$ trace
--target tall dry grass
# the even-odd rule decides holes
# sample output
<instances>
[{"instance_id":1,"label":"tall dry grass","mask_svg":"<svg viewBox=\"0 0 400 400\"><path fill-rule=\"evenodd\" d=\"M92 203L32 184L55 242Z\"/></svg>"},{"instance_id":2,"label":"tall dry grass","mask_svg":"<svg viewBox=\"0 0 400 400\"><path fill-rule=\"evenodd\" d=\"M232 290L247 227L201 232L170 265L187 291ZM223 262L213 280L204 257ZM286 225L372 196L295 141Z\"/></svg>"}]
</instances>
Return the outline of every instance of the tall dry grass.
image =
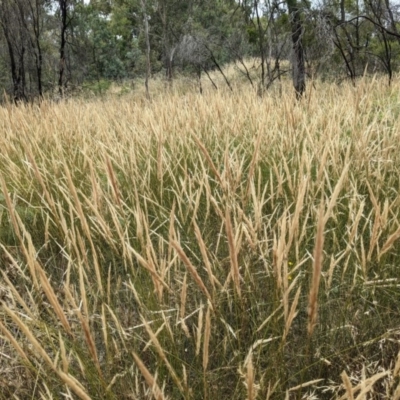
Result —
<instances>
[{"instance_id":1,"label":"tall dry grass","mask_svg":"<svg viewBox=\"0 0 400 400\"><path fill-rule=\"evenodd\" d=\"M303 101L296 103L289 85L260 97L249 86L235 86L232 92L222 87L217 91L205 87L203 96L181 87L156 92L149 103L138 93L119 98L44 102L39 106L0 107L0 224L1 269L0 288L0 398L163 399L245 399L370 399L399 398L399 286L398 275L400 224L400 106L399 85L385 86L384 80L364 78L355 87L317 82Z\"/></svg>"}]
</instances>

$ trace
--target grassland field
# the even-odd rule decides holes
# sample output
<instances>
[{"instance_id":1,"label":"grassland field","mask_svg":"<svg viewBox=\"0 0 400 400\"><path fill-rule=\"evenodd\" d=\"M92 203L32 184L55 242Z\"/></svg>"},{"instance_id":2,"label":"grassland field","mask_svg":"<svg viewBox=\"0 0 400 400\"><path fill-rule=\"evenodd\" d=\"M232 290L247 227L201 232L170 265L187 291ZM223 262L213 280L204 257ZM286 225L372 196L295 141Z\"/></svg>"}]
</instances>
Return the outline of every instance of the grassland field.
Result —
<instances>
[{"instance_id":1,"label":"grassland field","mask_svg":"<svg viewBox=\"0 0 400 400\"><path fill-rule=\"evenodd\" d=\"M247 84L235 85L232 91L220 85L218 91L206 86L201 96L195 86L178 85L153 91L150 102L141 92L27 105L4 104L0 110L0 399L249 399L400 399L400 194L400 83L397 78L390 87L380 77L363 77L356 85L310 82L304 99L296 101L288 81L261 97Z\"/></svg>"}]
</instances>

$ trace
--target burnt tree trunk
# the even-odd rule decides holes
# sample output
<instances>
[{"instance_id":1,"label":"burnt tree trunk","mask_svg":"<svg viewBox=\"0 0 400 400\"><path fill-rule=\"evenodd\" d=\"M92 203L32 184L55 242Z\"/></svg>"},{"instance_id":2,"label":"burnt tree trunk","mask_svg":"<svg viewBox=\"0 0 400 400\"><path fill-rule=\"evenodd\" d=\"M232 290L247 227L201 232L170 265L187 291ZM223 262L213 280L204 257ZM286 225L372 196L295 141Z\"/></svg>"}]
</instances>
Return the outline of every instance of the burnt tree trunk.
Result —
<instances>
[{"instance_id":1,"label":"burnt tree trunk","mask_svg":"<svg viewBox=\"0 0 400 400\"><path fill-rule=\"evenodd\" d=\"M67 21L68 7L68 0L59 0L61 20L60 50L59 71L58 87L60 96L64 96L64 85L65 61L65 57L66 37L66 33L68 25Z\"/></svg>"}]
</instances>

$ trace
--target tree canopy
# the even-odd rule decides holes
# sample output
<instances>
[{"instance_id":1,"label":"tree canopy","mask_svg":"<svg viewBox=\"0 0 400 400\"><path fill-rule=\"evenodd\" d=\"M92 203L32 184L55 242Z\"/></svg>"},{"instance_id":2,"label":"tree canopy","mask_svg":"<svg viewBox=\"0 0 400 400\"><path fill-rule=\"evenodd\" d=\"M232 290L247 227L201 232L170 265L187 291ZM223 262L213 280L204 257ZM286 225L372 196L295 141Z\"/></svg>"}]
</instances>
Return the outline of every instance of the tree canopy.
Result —
<instances>
[{"instance_id":1,"label":"tree canopy","mask_svg":"<svg viewBox=\"0 0 400 400\"><path fill-rule=\"evenodd\" d=\"M163 75L171 83L176 73L193 74L199 77L213 69L222 72L225 64L235 62L252 84L262 92L285 76L292 77L296 93L301 97L308 77L354 80L365 72L387 74L389 85L400 64L399 6L389 0L328 0L318 3L301 0L186 0L0 0L0 84L2 91L16 101L28 101L48 93L62 95L96 83L100 89L114 82L155 74ZM256 81L250 77L243 60L252 56L259 60L258 76Z\"/></svg>"}]
</instances>

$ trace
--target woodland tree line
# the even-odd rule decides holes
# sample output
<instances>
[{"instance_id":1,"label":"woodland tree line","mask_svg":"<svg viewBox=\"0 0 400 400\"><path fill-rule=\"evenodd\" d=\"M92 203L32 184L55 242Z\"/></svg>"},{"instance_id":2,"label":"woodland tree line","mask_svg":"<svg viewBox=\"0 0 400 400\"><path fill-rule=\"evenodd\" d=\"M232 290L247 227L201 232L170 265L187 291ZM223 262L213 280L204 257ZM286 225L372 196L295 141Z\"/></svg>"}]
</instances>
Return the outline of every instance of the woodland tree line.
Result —
<instances>
[{"instance_id":1,"label":"woodland tree line","mask_svg":"<svg viewBox=\"0 0 400 400\"><path fill-rule=\"evenodd\" d=\"M354 82L363 73L386 73L389 85L400 65L400 6L392 0L282 0L32 0L0 0L0 87L5 96L16 101L30 101L48 94L62 96L86 86L106 87L113 81L125 81L144 76L148 88L149 78L154 74L162 74L171 85L176 74L190 74L212 80L209 71L215 70L222 74L227 85L232 85L222 71L225 64L235 62L246 80L260 91L268 90L274 83L287 76L292 79L297 96L302 96L308 77L339 80L348 79ZM245 60L249 57L257 57L257 78L249 71Z\"/></svg>"}]
</instances>

